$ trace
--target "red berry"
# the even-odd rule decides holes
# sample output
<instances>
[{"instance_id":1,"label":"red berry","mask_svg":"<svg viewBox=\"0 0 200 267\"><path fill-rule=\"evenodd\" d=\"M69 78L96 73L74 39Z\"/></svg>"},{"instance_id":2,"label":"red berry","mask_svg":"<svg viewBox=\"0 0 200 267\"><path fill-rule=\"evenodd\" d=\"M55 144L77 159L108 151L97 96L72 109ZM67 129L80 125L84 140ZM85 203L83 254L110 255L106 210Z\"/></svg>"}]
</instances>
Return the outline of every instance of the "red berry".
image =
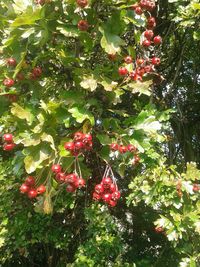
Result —
<instances>
[{"instance_id":1,"label":"red berry","mask_svg":"<svg viewBox=\"0 0 200 267\"><path fill-rule=\"evenodd\" d=\"M151 41L149 40L144 40L142 43L143 47L147 48L148 47L151 45Z\"/></svg>"},{"instance_id":2,"label":"red berry","mask_svg":"<svg viewBox=\"0 0 200 267\"><path fill-rule=\"evenodd\" d=\"M146 5L146 10L151 11L153 11L154 10L156 6L155 3L149 1L147 7Z\"/></svg>"},{"instance_id":3,"label":"red berry","mask_svg":"<svg viewBox=\"0 0 200 267\"><path fill-rule=\"evenodd\" d=\"M147 0L142 0L139 2L139 5L141 8L145 8L147 4L146 1Z\"/></svg>"},{"instance_id":4,"label":"red berry","mask_svg":"<svg viewBox=\"0 0 200 267\"><path fill-rule=\"evenodd\" d=\"M131 152L133 152L137 151L137 149L134 145L130 144L127 146L127 150Z\"/></svg>"},{"instance_id":5,"label":"red berry","mask_svg":"<svg viewBox=\"0 0 200 267\"><path fill-rule=\"evenodd\" d=\"M44 185L40 185L37 189L37 193L40 194L44 194L46 191L46 187Z\"/></svg>"},{"instance_id":6,"label":"red berry","mask_svg":"<svg viewBox=\"0 0 200 267\"><path fill-rule=\"evenodd\" d=\"M25 180L25 184L31 187L33 187L35 184L35 178L32 176L28 176Z\"/></svg>"},{"instance_id":7,"label":"red berry","mask_svg":"<svg viewBox=\"0 0 200 267\"><path fill-rule=\"evenodd\" d=\"M138 15L141 15L143 12L141 7L139 6L138 5L135 9L135 13Z\"/></svg>"},{"instance_id":8,"label":"red berry","mask_svg":"<svg viewBox=\"0 0 200 267\"><path fill-rule=\"evenodd\" d=\"M10 58L8 59L7 60L7 64L8 66L15 67L17 64L16 60L14 59L16 58Z\"/></svg>"},{"instance_id":9,"label":"red berry","mask_svg":"<svg viewBox=\"0 0 200 267\"><path fill-rule=\"evenodd\" d=\"M198 192L200 189L200 185L196 184L193 185L193 190L194 192Z\"/></svg>"},{"instance_id":10,"label":"red berry","mask_svg":"<svg viewBox=\"0 0 200 267\"><path fill-rule=\"evenodd\" d=\"M83 147L87 150L91 150L93 146L93 142L91 141L87 141L89 142L85 143L85 147Z\"/></svg>"},{"instance_id":11,"label":"red berry","mask_svg":"<svg viewBox=\"0 0 200 267\"><path fill-rule=\"evenodd\" d=\"M117 200L120 199L121 195L122 194L118 191L116 191L112 193L112 198L113 200Z\"/></svg>"},{"instance_id":12,"label":"red berry","mask_svg":"<svg viewBox=\"0 0 200 267\"><path fill-rule=\"evenodd\" d=\"M120 67L118 70L119 75L122 76L126 76L128 74L128 70L124 67Z\"/></svg>"},{"instance_id":13,"label":"red berry","mask_svg":"<svg viewBox=\"0 0 200 267\"><path fill-rule=\"evenodd\" d=\"M150 65L148 65L144 67L144 69L146 73L150 73L152 70L152 66Z\"/></svg>"},{"instance_id":14,"label":"red berry","mask_svg":"<svg viewBox=\"0 0 200 267\"><path fill-rule=\"evenodd\" d=\"M77 5L82 8L85 8L88 4L88 0L76 0Z\"/></svg>"},{"instance_id":15,"label":"red berry","mask_svg":"<svg viewBox=\"0 0 200 267\"><path fill-rule=\"evenodd\" d=\"M20 192L23 193L27 193L30 189L28 185L24 183L24 185L23 183L20 187Z\"/></svg>"},{"instance_id":16,"label":"red berry","mask_svg":"<svg viewBox=\"0 0 200 267\"><path fill-rule=\"evenodd\" d=\"M94 189L96 193L101 194L104 192L104 186L102 184L98 184L94 187L96 188Z\"/></svg>"},{"instance_id":17,"label":"red berry","mask_svg":"<svg viewBox=\"0 0 200 267\"><path fill-rule=\"evenodd\" d=\"M138 64L136 65L140 65L144 64L145 60L144 62L144 59L137 59L136 63Z\"/></svg>"},{"instance_id":18,"label":"red berry","mask_svg":"<svg viewBox=\"0 0 200 267\"><path fill-rule=\"evenodd\" d=\"M12 143L13 141L13 135L11 134L4 134L3 136L3 140L8 143Z\"/></svg>"},{"instance_id":19,"label":"red berry","mask_svg":"<svg viewBox=\"0 0 200 267\"><path fill-rule=\"evenodd\" d=\"M102 179L102 184L105 189L109 188L112 183L112 179L110 177L106 177Z\"/></svg>"},{"instance_id":20,"label":"red berry","mask_svg":"<svg viewBox=\"0 0 200 267\"><path fill-rule=\"evenodd\" d=\"M37 191L34 189L30 189L28 192L28 196L31 200L32 199L37 197Z\"/></svg>"},{"instance_id":21,"label":"red berry","mask_svg":"<svg viewBox=\"0 0 200 267\"><path fill-rule=\"evenodd\" d=\"M52 169L51 167L52 172L57 173L61 172L61 166L59 164L56 164L52 165Z\"/></svg>"},{"instance_id":22,"label":"red berry","mask_svg":"<svg viewBox=\"0 0 200 267\"><path fill-rule=\"evenodd\" d=\"M147 30L144 32L144 36L149 40L151 40L153 38L154 34L155 33L151 30Z\"/></svg>"},{"instance_id":23,"label":"red berry","mask_svg":"<svg viewBox=\"0 0 200 267\"><path fill-rule=\"evenodd\" d=\"M8 144L4 144L3 149L5 151L10 151L14 149L16 145L14 143L10 143Z\"/></svg>"},{"instance_id":24,"label":"red berry","mask_svg":"<svg viewBox=\"0 0 200 267\"><path fill-rule=\"evenodd\" d=\"M86 181L82 178L78 178L77 182L75 183L77 183L77 187L80 188L85 187L86 183Z\"/></svg>"},{"instance_id":25,"label":"red berry","mask_svg":"<svg viewBox=\"0 0 200 267\"><path fill-rule=\"evenodd\" d=\"M134 77L134 80L137 81L142 82L142 77L140 75L136 73Z\"/></svg>"},{"instance_id":26,"label":"red berry","mask_svg":"<svg viewBox=\"0 0 200 267\"><path fill-rule=\"evenodd\" d=\"M36 2L35 0L36 4L44 5L45 4L45 0L36 0Z\"/></svg>"},{"instance_id":27,"label":"red berry","mask_svg":"<svg viewBox=\"0 0 200 267\"><path fill-rule=\"evenodd\" d=\"M33 67L32 73L34 77L40 77L42 74L42 68L40 67L35 67L34 69Z\"/></svg>"},{"instance_id":28,"label":"red berry","mask_svg":"<svg viewBox=\"0 0 200 267\"><path fill-rule=\"evenodd\" d=\"M83 142L79 141L74 143L76 151L77 150L81 150L84 146Z\"/></svg>"},{"instance_id":29,"label":"red berry","mask_svg":"<svg viewBox=\"0 0 200 267\"><path fill-rule=\"evenodd\" d=\"M68 183L72 184L76 184L77 182L77 178L76 174L72 173L72 174L67 175L65 181Z\"/></svg>"},{"instance_id":30,"label":"red berry","mask_svg":"<svg viewBox=\"0 0 200 267\"><path fill-rule=\"evenodd\" d=\"M67 142L64 144L64 148L69 151L73 151L75 148L74 142Z\"/></svg>"},{"instance_id":31,"label":"red berry","mask_svg":"<svg viewBox=\"0 0 200 267\"><path fill-rule=\"evenodd\" d=\"M137 70L137 74L142 77L144 75L145 71L145 69L143 68L138 68ZM137 80L137 79L136 78L136 80Z\"/></svg>"},{"instance_id":32,"label":"red berry","mask_svg":"<svg viewBox=\"0 0 200 267\"><path fill-rule=\"evenodd\" d=\"M162 38L159 36L155 36L153 40L155 45L160 45L162 42Z\"/></svg>"},{"instance_id":33,"label":"red berry","mask_svg":"<svg viewBox=\"0 0 200 267\"><path fill-rule=\"evenodd\" d=\"M134 61L133 60L131 56L126 56L124 59L124 60L126 64L130 64Z\"/></svg>"},{"instance_id":34,"label":"red berry","mask_svg":"<svg viewBox=\"0 0 200 267\"><path fill-rule=\"evenodd\" d=\"M101 199L101 195L97 194L99 193L94 192L93 195L93 200L97 201Z\"/></svg>"},{"instance_id":35,"label":"red berry","mask_svg":"<svg viewBox=\"0 0 200 267\"><path fill-rule=\"evenodd\" d=\"M147 21L147 23L148 27L153 28L156 26L156 22L154 17L149 17Z\"/></svg>"},{"instance_id":36,"label":"red berry","mask_svg":"<svg viewBox=\"0 0 200 267\"><path fill-rule=\"evenodd\" d=\"M115 207L117 204L117 202L111 199L112 200L109 200L108 204L110 205L108 206Z\"/></svg>"},{"instance_id":37,"label":"red berry","mask_svg":"<svg viewBox=\"0 0 200 267\"><path fill-rule=\"evenodd\" d=\"M13 79L7 78L3 81L4 86L8 87L12 87L15 83Z\"/></svg>"},{"instance_id":38,"label":"red berry","mask_svg":"<svg viewBox=\"0 0 200 267\"><path fill-rule=\"evenodd\" d=\"M108 193L102 195L102 200L107 203L109 203L109 202L111 199L112 195Z\"/></svg>"},{"instance_id":39,"label":"red berry","mask_svg":"<svg viewBox=\"0 0 200 267\"><path fill-rule=\"evenodd\" d=\"M110 188L109 188L111 192L115 192L116 190L116 185L112 183L110 186Z\"/></svg>"},{"instance_id":40,"label":"red berry","mask_svg":"<svg viewBox=\"0 0 200 267\"><path fill-rule=\"evenodd\" d=\"M122 155L123 154L127 152L127 147L122 145L120 145L119 147L119 151Z\"/></svg>"},{"instance_id":41,"label":"red berry","mask_svg":"<svg viewBox=\"0 0 200 267\"><path fill-rule=\"evenodd\" d=\"M80 132L76 132L74 135L74 140L77 141L82 141L84 137L84 134Z\"/></svg>"},{"instance_id":42,"label":"red berry","mask_svg":"<svg viewBox=\"0 0 200 267\"><path fill-rule=\"evenodd\" d=\"M89 27L89 26L88 22L84 20L80 20L78 23L78 29L81 31L87 31Z\"/></svg>"},{"instance_id":43,"label":"red berry","mask_svg":"<svg viewBox=\"0 0 200 267\"><path fill-rule=\"evenodd\" d=\"M119 145L115 143L111 143L113 144L110 144L110 149L113 151L117 151L119 149Z\"/></svg>"},{"instance_id":44,"label":"red berry","mask_svg":"<svg viewBox=\"0 0 200 267\"><path fill-rule=\"evenodd\" d=\"M66 180L66 174L62 172L60 172L56 174L56 181L59 182L64 183Z\"/></svg>"},{"instance_id":45,"label":"red berry","mask_svg":"<svg viewBox=\"0 0 200 267\"><path fill-rule=\"evenodd\" d=\"M135 80L135 76L136 72L134 71L133 71L129 73L129 76L131 80Z\"/></svg>"},{"instance_id":46,"label":"red berry","mask_svg":"<svg viewBox=\"0 0 200 267\"><path fill-rule=\"evenodd\" d=\"M72 193L76 191L76 187L74 185L70 184L68 184L66 188L66 191L70 193Z\"/></svg>"},{"instance_id":47,"label":"red berry","mask_svg":"<svg viewBox=\"0 0 200 267\"><path fill-rule=\"evenodd\" d=\"M153 65L159 65L160 63L160 58L154 57L153 57L151 61Z\"/></svg>"},{"instance_id":48,"label":"red berry","mask_svg":"<svg viewBox=\"0 0 200 267\"><path fill-rule=\"evenodd\" d=\"M90 134L86 134L83 136L84 142L88 141L92 141L92 135Z\"/></svg>"}]
</instances>

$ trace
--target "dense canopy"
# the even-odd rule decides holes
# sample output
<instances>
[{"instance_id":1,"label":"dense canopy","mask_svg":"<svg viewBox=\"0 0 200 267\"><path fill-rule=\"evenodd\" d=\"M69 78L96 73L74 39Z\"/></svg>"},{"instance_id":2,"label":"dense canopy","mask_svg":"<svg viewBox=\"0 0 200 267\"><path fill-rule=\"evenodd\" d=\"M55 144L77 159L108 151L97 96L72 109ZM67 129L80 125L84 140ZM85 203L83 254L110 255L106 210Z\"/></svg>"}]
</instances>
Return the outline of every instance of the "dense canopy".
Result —
<instances>
[{"instance_id":1,"label":"dense canopy","mask_svg":"<svg viewBox=\"0 0 200 267\"><path fill-rule=\"evenodd\" d=\"M39 266L46 267L82 266L179 267L198 267L200 263L200 131L200 4L198 0L97 0L0 0L0 185L0 267L19 266Z\"/></svg>"}]
</instances>

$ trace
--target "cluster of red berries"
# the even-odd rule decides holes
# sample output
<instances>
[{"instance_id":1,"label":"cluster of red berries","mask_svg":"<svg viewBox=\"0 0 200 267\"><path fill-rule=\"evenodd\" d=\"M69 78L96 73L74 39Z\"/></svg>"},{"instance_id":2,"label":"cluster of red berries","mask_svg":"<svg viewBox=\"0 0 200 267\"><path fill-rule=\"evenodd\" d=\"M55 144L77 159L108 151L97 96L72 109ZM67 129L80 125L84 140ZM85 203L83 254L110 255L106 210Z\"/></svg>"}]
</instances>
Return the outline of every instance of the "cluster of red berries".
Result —
<instances>
[{"instance_id":1,"label":"cluster of red berries","mask_svg":"<svg viewBox=\"0 0 200 267\"><path fill-rule=\"evenodd\" d=\"M131 9L133 9L137 15L141 15L144 11L148 11L151 12L156 8L155 1L153 0L140 0L139 2L131 6Z\"/></svg>"},{"instance_id":2,"label":"cluster of red berries","mask_svg":"<svg viewBox=\"0 0 200 267\"><path fill-rule=\"evenodd\" d=\"M82 31L87 31L89 27L89 24L87 20L81 20L77 23L79 24L77 25L79 30ZM76 0L77 5L81 8L85 8L88 4L88 0Z\"/></svg>"},{"instance_id":3,"label":"cluster of red berries","mask_svg":"<svg viewBox=\"0 0 200 267\"><path fill-rule=\"evenodd\" d=\"M62 171L61 165L57 164L54 164L51 169L52 171L55 175L55 180L59 183L63 183L67 185L66 187L66 191L70 193L72 193L76 191L76 189L81 188L85 186L86 182L83 178L79 177L77 173L73 173L67 174L66 173Z\"/></svg>"},{"instance_id":4,"label":"cluster of red berries","mask_svg":"<svg viewBox=\"0 0 200 267\"><path fill-rule=\"evenodd\" d=\"M42 68L38 66L37 66L33 68L29 74L29 79L34 80L35 80L41 77L42 73ZM15 82L15 80L11 78L5 78L3 81L3 85L7 88L14 86ZM12 58L8 58L6 61L7 66L11 67L15 67L17 64L17 63L16 59L11 57ZM21 81L25 79L24 73L20 72L16 75L16 80L19 81Z\"/></svg>"},{"instance_id":5,"label":"cluster of red berries","mask_svg":"<svg viewBox=\"0 0 200 267\"><path fill-rule=\"evenodd\" d=\"M115 184L113 183L111 178L109 177L104 177L101 182L101 183L96 185L93 194L93 200L98 201L102 200L105 203L112 207L115 207L117 204L117 199L118 201L121 195Z\"/></svg>"},{"instance_id":6,"label":"cluster of red berries","mask_svg":"<svg viewBox=\"0 0 200 267\"><path fill-rule=\"evenodd\" d=\"M111 151L117 151L121 154L124 154L128 152L133 152L134 154L134 158L132 162L133 166L134 165L140 162L140 158L137 153L138 153L138 150L134 145L130 144L126 146L124 145L120 145L116 143L112 143L111 145L110 143L110 147Z\"/></svg>"},{"instance_id":7,"label":"cluster of red berries","mask_svg":"<svg viewBox=\"0 0 200 267\"><path fill-rule=\"evenodd\" d=\"M46 187L42 184L38 187L36 187L36 182L34 177L30 176L26 178L24 183L22 184L20 188L20 192L24 194L28 194L26 195L31 199L35 198L39 195L41 195L45 193L46 191Z\"/></svg>"},{"instance_id":8,"label":"cluster of red berries","mask_svg":"<svg viewBox=\"0 0 200 267\"><path fill-rule=\"evenodd\" d=\"M96 185L94 189L93 196L93 200L98 201L102 200L105 203L112 207L115 207L117 204L117 202L120 198L121 194L119 190L118 189L115 179L113 175L113 180L112 178L108 176L110 171L112 172L111 168L107 167L107 169L105 172L105 174L107 175L103 176L101 183Z\"/></svg>"},{"instance_id":9,"label":"cluster of red berries","mask_svg":"<svg viewBox=\"0 0 200 267\"><path fill-rule=\"evenodd\" d=\"M93 144L92 139L92 135L90 134L84 134L81 132L76 132L74 135L73 141L71 142L67 142L64 144L64 148L68 151L70 151L73 156L77 156L80 153L86 151L90 151L92 148Z\"/></svg>"},{"instance_id":10,"label":"cluster of red berries","mask_svg":"<svg viewBox=\"0 0 200 267\"><path fill-rule=\"evenodd\" d=\"M119 67L118 72L120 76L129 76L130 79L136 81L141 81L143 80L143 76L146 75L155 71L155 67L159 65L161 61L159 57L158 57L154 55L152 57L148 58L137 58L135 63L134 61L134 64L135 70L129 72L126 66ZM154 36L154 34L153 30L156 26L156 21L154 17L151 16L147 18L147 26L146 24L147 29L143 32L141 40L141 45L146 49L151 47L152 49L152 45L157 46L161 44L162 42L162 38L158 35L159 36ZM153 1L141 0L140 2L131 6L131 9L135 11L137 15L141 15L144 11L149 11L147 15L148 16L149 16L149 12L153 11L155 8L155 1ZM127 55L124 59L124 63L127 64L133 64L133 60L131 56Z\"/></svg>"},{"instance_id":11,"label":"cluster of red berries","mask_svg":"<svg viewBox=\"0 0 200 267\"><path fill-rule=\"evenodd\" d=\"M13 140L13 135L9 133L3 135L3 139L4 143L3 148L4 151L10 151L14 149L16 145Z\"/></svg>"}]
</instances>

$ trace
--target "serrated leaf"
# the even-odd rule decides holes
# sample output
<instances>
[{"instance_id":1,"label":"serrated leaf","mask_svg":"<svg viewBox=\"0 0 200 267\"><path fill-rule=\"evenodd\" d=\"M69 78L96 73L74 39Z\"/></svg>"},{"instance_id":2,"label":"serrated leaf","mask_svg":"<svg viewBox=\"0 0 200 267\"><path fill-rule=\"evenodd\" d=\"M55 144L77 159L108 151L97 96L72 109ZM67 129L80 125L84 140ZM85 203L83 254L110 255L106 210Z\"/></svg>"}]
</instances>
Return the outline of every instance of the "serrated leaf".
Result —
<instances>
[{"instance_id":1,"label":"serrated leaf","mask_svg":"<svg viewBox=\"0 0 200 267\"><path fill-rule=\"evenodd\" d=\"M92 93L97 87L97 80L93 78L95 77L92 75L88 76L84 76L82 82L80 84L82 88L87 89L89 89Z\"/></svg>"},{"instance_id":2,"label":"serrated leaf","mask_svg":"<svg viewBox=\"0 0 200 267\"><path fill-rule=\"evenodd\" d=\"M91 112L90 112L85 108L81 106L75 106L73 107L68 110L76 120L79 123L83 123L87 118L91 123L91 125L94 125L95 121L94 123L94 118Z\"/></svg>"},{"instance_id":3,"label":"serrated leaf","mask_svg":"<svg viewBox=\"0 0 200 267\"><path fill-rule=\"evenodd\" d=\"M34 117L32 113L30 111L23 108L19 105L16 103L14 103L12 109L11 107L11 112L12 114L20 119L24 119L26 120L28 124L32 124Z\"/></svg>"}]
</instances>

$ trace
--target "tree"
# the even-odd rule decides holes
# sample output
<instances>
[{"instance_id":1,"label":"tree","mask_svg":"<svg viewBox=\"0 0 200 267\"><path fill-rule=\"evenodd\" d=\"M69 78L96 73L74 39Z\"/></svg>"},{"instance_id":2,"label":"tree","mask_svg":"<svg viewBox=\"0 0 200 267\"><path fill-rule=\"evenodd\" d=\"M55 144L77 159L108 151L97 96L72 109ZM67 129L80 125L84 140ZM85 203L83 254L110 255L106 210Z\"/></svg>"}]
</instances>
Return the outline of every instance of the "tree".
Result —
<instances>
[{"instance_id":1,"label":"tree","mask_svg":"<svg viewBox=\"0 0 200 267\"><path fill-rule=\"evenodd\" d=\"M199 24L200 4L196 1L139 1L98 1L76 0L56 1L7 0L0 1L1 21L1 66L0 81L2 85L0 101L2 144L0 168L0 209L1 225L0 232L1 266L194 266L198 266L200 253L199 242L199 166L199 154L198 113L199 62L196 56L199 44L199 34L197 30Z\"/></svg>"}]
</instances>

